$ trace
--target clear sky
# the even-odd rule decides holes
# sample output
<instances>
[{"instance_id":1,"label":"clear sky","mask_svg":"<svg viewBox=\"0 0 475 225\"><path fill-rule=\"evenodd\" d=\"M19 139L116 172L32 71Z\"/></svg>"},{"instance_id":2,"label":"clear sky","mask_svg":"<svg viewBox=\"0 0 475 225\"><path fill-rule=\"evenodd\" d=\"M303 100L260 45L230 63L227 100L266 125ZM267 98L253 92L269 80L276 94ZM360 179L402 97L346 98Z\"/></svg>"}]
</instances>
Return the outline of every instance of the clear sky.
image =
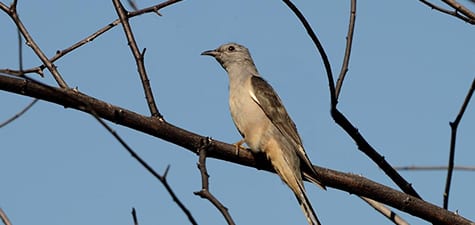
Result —
<instances>
[{"instance_id":1,"label":"clear sky","mask_svg":"<svg viewBox=\"0 0 475 225\"><path fill-rule=\"evenodd\" d=\"M246 45L250 50L260 72L276 89L296 124L310 158L317 165L345 172L359 174L381 183L395 187L373 162L359 152L353 142L330 117L327 80L320 58L303 28L281 1L206 1L184 1L162 10L163 17L151 14L133 18L131 23L140 48L147 48L145 62L159 109L167 121L188 130L230 143L240 140L228 111L227 76L217 62L209 57L200 56L201 52L231 41ZM353 51L348 74L342 92L339 107L374 147L394 166L447 164L450 135L449 121L454 120L475 73L474 27L459 20L430 9L416 0L408 1L359 1ZM45 102L39 102L21 118L0 130L0 204L15 225L28 225L132 224L131 208L136 207L140 224L189 224L188 220L171 199L160 183L147 172L89 115ZM134 62L120 25L56 62L58 69L70 86L92 96L145 115L149 114ZM291 191L273 174L211 159L207 161L211 190L229 210L237 224L307 224ZM18 6L20 16L38 44L49 57L118 18L110 1L44 1L20 0ZM196 156L188 151L159 139L110 123L119 134L149 163L160 173L170 164L169 182L200 224L225 224L224 219L209 202L193 195L201 186ZM295 1L320 37L330 59L334 73L338 74L343 56L349 13L349 1ZM323 224L392 224L356 197L335 189L323 191L307 183L308 194ZM475 221L474 173L457 171L454 175L449 208ZM427 201L441 206L446 171L417 172L400 172ZM456 157L456 165L475 165L475 115L472 101L459 128ZM17 68L17 34L11 20L2 12L0 16L0 68ZM31 99L1 91L0 121L7 119L24 107ZM39 60L25 47L24 68L39 66ZM403 218L414 224L427 224L402 212ZM138 1L139 8L157 3L149 1ZM43 82L55 84L47 72Z\"/></svg>"}]
</instances>

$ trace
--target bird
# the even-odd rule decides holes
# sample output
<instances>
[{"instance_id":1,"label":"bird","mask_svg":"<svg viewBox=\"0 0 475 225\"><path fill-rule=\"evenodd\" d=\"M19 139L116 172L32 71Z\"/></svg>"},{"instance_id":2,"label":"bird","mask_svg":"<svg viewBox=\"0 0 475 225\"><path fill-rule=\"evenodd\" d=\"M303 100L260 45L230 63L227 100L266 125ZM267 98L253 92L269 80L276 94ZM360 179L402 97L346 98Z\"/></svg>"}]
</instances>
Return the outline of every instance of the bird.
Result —
<instances>
[{"instance_id":1,"label":"bird","mask_svg":"<svg viewBox=\"0 0 475 225\"><path fill-rule=\"evenodd\" d=\"M296 127L284 106L280 98L269 83L260 76L249 51L245 46L233 42L224 44L213 50L203 51L201 55L211 56L215 58L228 74L229 82L229 107L233 121L243 139L235 144L241 145L244 141L253 153L264 153L276 172L287 186L293 191L306 217L307 221L310 225L321 225L306 194L302 176L301 163L312 175L305 177L325 190L325 186L318 179L318 175L305 151Z\"/></svg>"}]
</instances>

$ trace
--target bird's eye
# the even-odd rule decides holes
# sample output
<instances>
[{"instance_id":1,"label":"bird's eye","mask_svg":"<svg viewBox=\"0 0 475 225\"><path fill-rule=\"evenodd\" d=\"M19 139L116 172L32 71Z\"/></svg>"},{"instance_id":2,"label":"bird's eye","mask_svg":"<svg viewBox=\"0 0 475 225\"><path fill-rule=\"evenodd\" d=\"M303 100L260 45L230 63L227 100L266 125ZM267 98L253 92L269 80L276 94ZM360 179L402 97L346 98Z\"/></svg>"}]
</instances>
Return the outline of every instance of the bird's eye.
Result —
<instances>
[{"instance_id":1,"label":"bird's eye","mask_svg":"<svg viewBox=\"0 0 475 225\"><path fill-rule=\"evenodd\" d=\"M232 52L233 50L234 52L235 48L234 46L230 46L229 45L228 50Z\"/></svg>"}]
</instances>

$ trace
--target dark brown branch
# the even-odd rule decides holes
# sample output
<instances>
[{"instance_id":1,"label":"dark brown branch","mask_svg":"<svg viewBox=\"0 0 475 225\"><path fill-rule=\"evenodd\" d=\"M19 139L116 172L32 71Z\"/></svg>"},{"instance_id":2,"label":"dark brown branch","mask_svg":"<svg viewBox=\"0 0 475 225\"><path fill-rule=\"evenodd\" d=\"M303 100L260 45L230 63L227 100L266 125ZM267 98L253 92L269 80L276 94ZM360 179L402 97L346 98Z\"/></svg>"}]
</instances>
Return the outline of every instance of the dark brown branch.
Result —
<instances>
[{"instance_id":1,"label":"dark brown branch","mask_svg":"<svg viewBox=\"0 0 475 225\"><path fill-rule=\"evenodd\" d=\"M29 103L26 107L16 114L2 123L0 124L0 128L1 128L7 125L15 120L28 111L38 100L39 99L34 99L33 101Z\"/></svg>"},{"instance_id":2,"label":"dark brown branch","mask_svg":"<svg viewBox=\"0 0 475 225\"><path fill-rule=\"evenodd\" d=\"M348 67L351 53L353 37L356 15L356 0L351 0L350 13L350 17L347 35L346 40L346 44L345 53L343 61L341 70L339 76L337 80L336 87L335 92L336 90L336 98L338 99L340 94L343 83L344 80L348 70Z\"/></svg>"},{"instance_id":3,"label":"dark brown branch","mask_svg":"<svg viewBox=\"0 0 475 225\"><path fill-rule=\"evenodd\" d=\"M283 0L301 22L310 37L316 46L316 47L322 58L326 71L329 84L331 107L331 113L332 117L339 126L343 128L348 135L355 141L359 149L377 164L393 181L397 185L405 192L418 198L421 198L418 194L406 180L374 149L351 123L337 108L338 100L336 96L335 85L329 60L322 45L305 17L293 3L288 0Z\"/></svg>"},{"instance_id":4,"label":"dark brown branch","mask_svg":"<svg viewBox=\"0 0 475 225\"><path fill-rule=\"evenodd\" d=\"M58 71L56 67L46 56L32 38L26 28L21 21L17 13L16 6L16 1L14 1L10 7L6 7L4 4L0 4L0 9L7 13L16 25L18 30L19 30L25 39L27 45L31 48L46 67L49 70L56 81L61 88L68 88L68 86Z\"/></svg>"},{"instance_id":5,"label":"dark brown branch","mask_svg":"<svg viewBox=\"0 0 475 225\"><path fill-rule=\"evenodd\" d=\"M206 138L202 140L200 148L198 149L199 159L198 168L200 171L202 183L202 187L200 191L194 192L194 194L199 196L202 198L206 199L212 203L221 213L229 225L233 225L235 224L228 210L209 190L209 175L207 171L206 164L206 156L208 148L213 144L211 138Z\"/></svg>"},{"instance_id":6,"label":"dark brown branch","mask_svg":"<svg viewBox=\"0 0 475 225\"><path fill-rule=\"evenodd\" d=\"M144 116L128 110L105 102L76 91L51 87L28 80L5 76L0 76L0 90L6 91L36 98L67 107L87 112L85 107L86 103L99 117L124 126L178 145L196 154L195 150L199 148L204 137L180 128L156 118ZM471 225L475 224L467 219L429 203L357 175L340 172L315 166L315 170L320 174L319 179L327 186L372 199L433 223L442 224L452 224ZM250 167L273 172L272 166L266 161L258 160L248 151L240 151L238 155L234 154L237 148L233 145L214 140L212 145L207 151L207 156Z\"/></svg>"},{"instance_id":7,"label":"dark brown branch","mask_svg":"<svg viewBox=\"0 0 475 225\"><path fill-rule=\"evenodd\" d=\"M124 31L128 41L129 46L136 62L138 73L139 73L147 103L152 116L157 117L162 121L163 117L159 112L155 102L154 98L150 84L145 67L143 58L144 60L145 48L142 53L139 50L131 28L129 23L129 19L127 15L128 13L120 2L120 0L113 0L114 6L122 24Z\"/></svg>"},{"instance_id":8,"label":"dark brown branch","mask_svg":"<svg viewBox=\"0 0 475 225\"><path fill-rule=\"evenodd\" d=\"M448 167L446 181L445 190L443 196L443 205L444 209L448 209L448 205L450 190L453 171L454 166L455 150L457 132L458 126L460 122L469 103L475 89L475 78L474 78L463 103L458 114L453 122L450 122L451 132L451 137L449 155Z\"/></svg>"}]
</instances>

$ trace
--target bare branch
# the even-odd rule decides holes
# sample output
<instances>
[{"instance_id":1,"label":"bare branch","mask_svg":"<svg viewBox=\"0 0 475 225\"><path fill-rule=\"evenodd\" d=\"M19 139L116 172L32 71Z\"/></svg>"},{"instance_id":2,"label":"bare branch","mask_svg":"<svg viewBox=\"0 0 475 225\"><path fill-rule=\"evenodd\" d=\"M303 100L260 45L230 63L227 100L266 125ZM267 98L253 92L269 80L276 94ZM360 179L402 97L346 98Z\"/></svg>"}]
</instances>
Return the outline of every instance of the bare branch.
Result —
<instances>
[{"instance_id":1,"label":"bare branch","mask_svg":"<svg viewBox=\"0 0 475 225\"><path fill-rule=\"evenodd\" d=\"M364 197L360 197L360 198L379 212L394 223L394 224L399 225L409 225L409 223L407 222L393 211L384 205L380 203L369 198Z\"/></svg>"},{"instance_id":2,"label":"bare branch","mask_svg":"<svg viewBox=\"0 0 475 225\"><path fill-rule=\"evenodd\" d=\"M93 107L87 106L85 110L89 112L97 121L113 135L116 139L131 155L134 158L150 173L156 178L160 181L172 198L173 200L185 214L189 220L192 224L197 225L197 223L191 213L176 195L171 187L168 183L166 176L161 176L150 166L130 147L128 145L121 137L96 114ZM165 174L167 174L169 167L169 165L166 170Z\"/></svg>"},{"instance_id":3,"label":"bare branch","mask_svg":"<svg viewBox=\"0 0 475 225\"><path fill-rule=\"evenodd\" d=\"M463 103L458 114L455 119L454 122L450 122L451 132L451 137L449 154L449 158L447 174L445 189L443 196L443 205L444 209L448 209L448 205L450 190L453 171L454 166L455 148L457 132L458 126L460 122L469 103L475 89L475 78L474 78Z\"/></svg>"},{"instance_id":4,"label":"bare branch","mask_svg":"<svg viewBox=\"0 0 475 225\"><path fill-rule=\"evenodd\" d=\"M469 15L474 14L467 9L470 13L466 14L468 15L462 14L460 14L458 10L456 10L452 11L436 5L426 0L418 0L432 9L434 9L441 12L442 13L453 16L464 21L473 25L474 23L475 25L475 17L472 17Z\"/></svg>"},{"instance_id":5,"label":"bare branch","mask_svg":"<svg viewBox=\"0 0 475 225\"><path fill-rule=\"evenodd\" d=\"M0 76L0 89L21 95L33 97L66 107L90 113L86 108L85 104L100 117L120 125L139 131L175 144L184 148L195 154L204 137L180 128L166 122L161 122L156 118L145 116L100 100L70 89L62 89L49 86L37 82L6 76ZM314 168L320 176L319 178L327 187L331 187L357 195L367 197L433 223L444 224L474 225L475 223L430 203L359 176L314 166ZM264 160L260 160L248 151L240 151L239 155L235 154L236 149L234 145L229 144L214 140L212 145L207 151L207 156L246 166L268 171L274 172L269 162ZM303 167L304 174L309 170Z\"/></svg>"},{"instance_id":6,"label":"bare branch","mask_svg":"<svg viewBox=\"0 0 475 225\"><path fill-rule=\"evenodd\" d=\"M31 48L46 67L51 73L58 84L62 88L68 88L68 86L64 80L61 76L56 67L46 56L32 38L26 28L21 21L18 14L16 10L16 1L14 1L10 8L6 8L4 4L0 5L0 9L7 13L16 25L18 29L24 37L27 45Z\"/></svg>"},{"instance_id":7,"label":"bare branch","mask_svg":"<svg viewBox=\"0 0 475 225\"><path fill-rule=\"evenodd\" d=\"M348 67L351 53L353 36L355 24L356 14L356 0L351 0L349 25L346 40L346 44L345 53L343 61L342 66L336 85L336 97L338 100L340 94L343 83L344 80L348 70Z\"/></svg>"},{"instance_id":8,"label":"bare branch","mask_svg":"<svg viewBox=\"0 0 475 225\"><path fill-rule=\"evenodd\" d=\"M120 0L113 0L114 6L119 16L121 22L131 50L136 62L137 68L142 82L143 88L150 112L153 117L157 117L161 120L163 120L163 116L160 114L156 105L148 77L146 71L143 59L145 52L145 48L141 54L140 52L135 39L131 28L128 19L128 13L120 2Z\"/></svg>"},{"instance_id":9,"label":"bare branch","mask_svg":"<svg viewBox=\"0 0 475 225\"><path fill-rule=\"evenodd\" d=\"M7 125L15 120L21 116L29 110L38 100L39 99L34 99L33 101L29 103L26 107L16 114L2 123L0 123L0 128L1 128Z\"/></svg>"},{"instance_id":10,"label":"bare branch","mask_svg":"<svg viewBox=\"0 0 475 225\"><path fill-rule=\"evenodd\" d=\"M108 31L120 23L120 19L117 19L103 27L87 37L77 42L71 46L67 48L62 50L58 50L55 55L48 60L52 63L76 49L86 44L92 42L96 38L104 33ZM168 0L159 4L136 11L128 13L128 17L130 18L141 15L147 13L156 13L160 15L157 11L161 9L176 3L180 2L182 0ZM43 76L43 69L45 68L45 64L39 66L21 71L10 69L0 69L0 73L3 73L17 76L21 76L25 74L32 73L36 73ZM9 9L7 6L0 2L0 8L4 11Z\"/></svg>"},{"instance_id":11,"label":"bare branch","mask_svg":"<svg viewBox=\"0 0 475 225\"><path fill-rule=\"evenodd\" d=\"M5 212L4 212L2 208L0 208L0 218L4 224L5 225L12 225L8 217Z\"/></svg>"},{"instance_id":12,"label":"bare branch","mask_svg":"<svg viewBox=\"0 0 475 225\"><path fill-rule=\"evenodd\" d=\"M202 189L199 191L193 193L199 196L210 201L221 213L229 225L233 225L235 224L228 210L209 190L209 175L206 168L206 153L208 149L212 145L212 141L209 137L202 140L201 145L198 149L199 159L198 167L200 171L202 180Z\"/></svg>"},{"instance_id":13,"label":"bare branch","mask_svg":"<svg viewBox=\"0 0 475 225\"><path fill-rule=\"evenodd\" d=\"M331 113L332 117L339 126L343 128L348 135L355 141L360 151L361 151L374 161L404 192L416 197L421 198L417 192L413 188L383 157L373 148L345 116L337 108L338 100L336 96L335 85L329 60L324 50L324 49L310 25L304 16L290 0L283 0L298 18L306 30L309 36L310 36L322 58L327 74L329 85L331 105Z\"/></svg>"},{"instance_id":14,"label":"bare branch","mask_svg":"<svg viewBox=\"0 0 475 225\"><path fill-rule=\"evenodd\" d=\"M131 212L133 219L134 225L138 225L139 224L138 221L135 208L132 208L132 212Z\"/></svg>"}]
</instances>

